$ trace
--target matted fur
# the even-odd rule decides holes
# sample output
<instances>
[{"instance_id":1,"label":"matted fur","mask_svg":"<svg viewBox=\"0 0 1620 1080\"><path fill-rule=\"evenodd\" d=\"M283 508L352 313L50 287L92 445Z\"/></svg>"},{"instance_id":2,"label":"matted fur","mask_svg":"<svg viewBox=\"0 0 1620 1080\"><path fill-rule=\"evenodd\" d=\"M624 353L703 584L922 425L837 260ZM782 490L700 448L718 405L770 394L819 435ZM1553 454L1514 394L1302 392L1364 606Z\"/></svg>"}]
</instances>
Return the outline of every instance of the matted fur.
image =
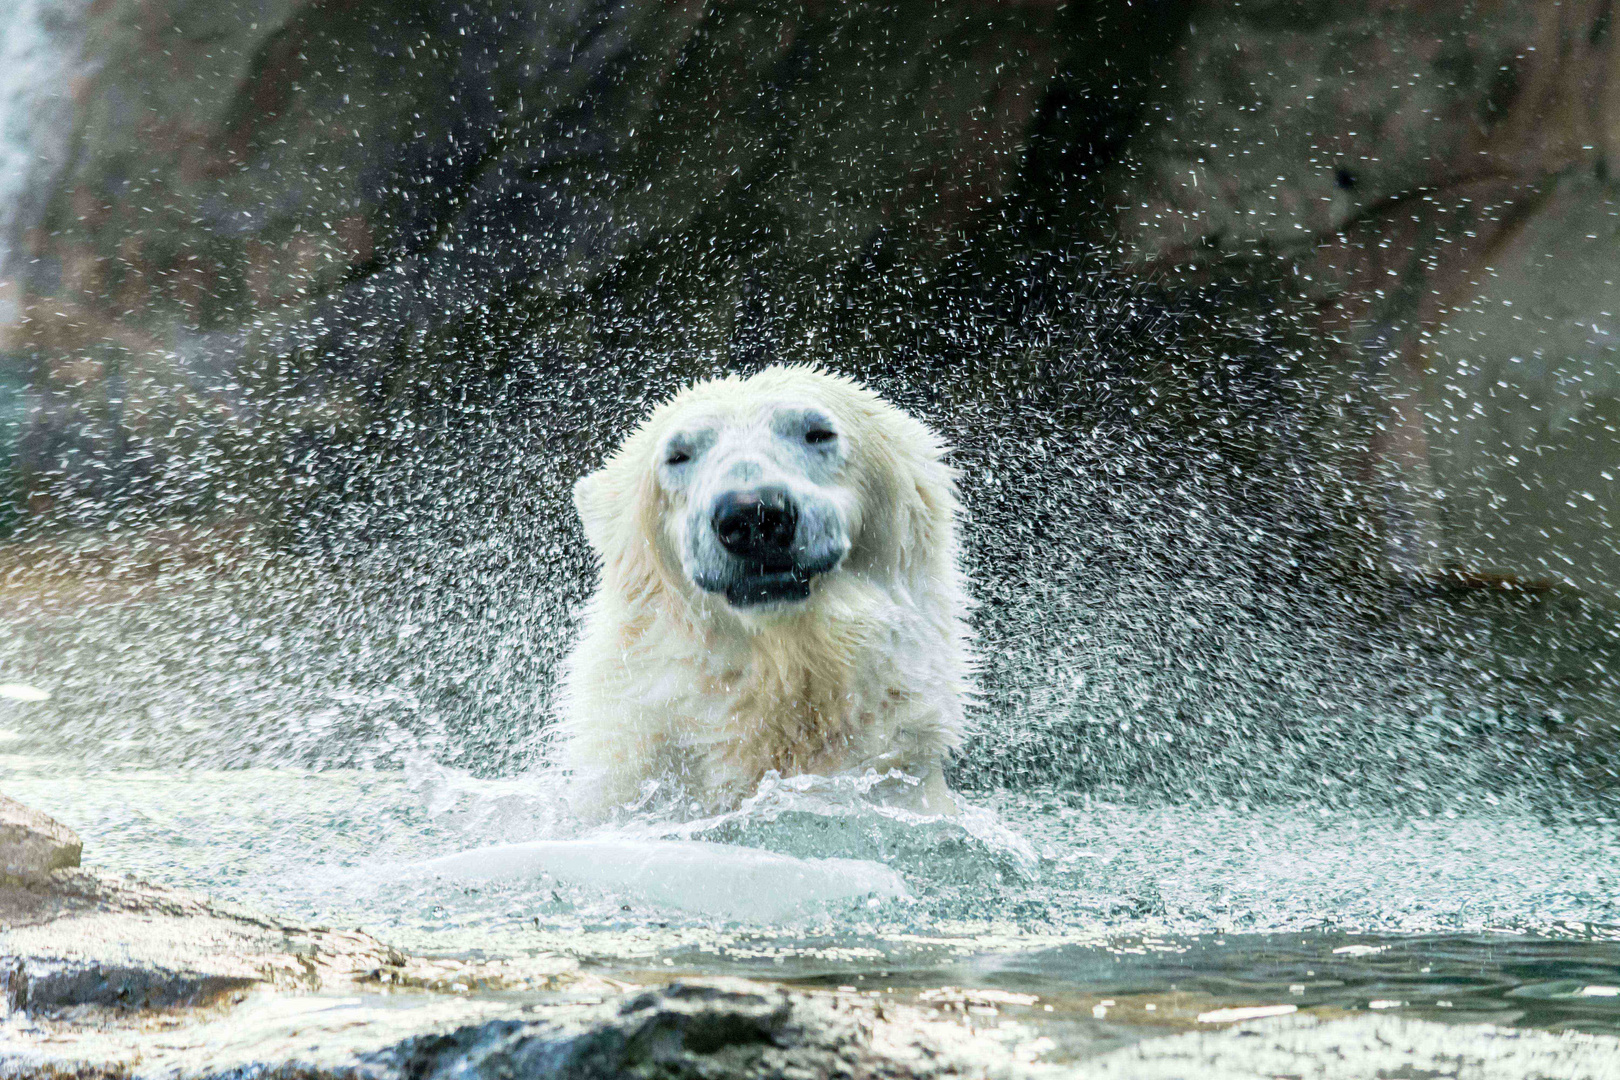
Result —
<instances>
[{"instance_id":1,"label":"matted fur","mask_svg":"<svg viewBox=\"0 0 1620 1080\"><path fill-rule=\"evenodd\" d=\"M726 808L752 792L768 770L785 775L896 768L921 779L917 803L935 812L955 809L940 774L944 758L962 739L970 660L965 616L969 600L959 563L955 474L942 460L946 448L929 428L852 381L810 367L774 367L746 379L731 376L690 387L653 411L599 470L577 483L575 501L602 574L566 675L564 715L553 746L560 764L572 771L577 810L589 818L636 798L647 780L666 780L711 811ZM835 484L851 493L850 549L839 568L814 579L808 600L740 610L696 586L684 572L672 538L673 495L658 481L657 456L667 435L693 416L743 423L769 409L807 405L830 412L848 441Z\"/></svg>"}]
</instances>

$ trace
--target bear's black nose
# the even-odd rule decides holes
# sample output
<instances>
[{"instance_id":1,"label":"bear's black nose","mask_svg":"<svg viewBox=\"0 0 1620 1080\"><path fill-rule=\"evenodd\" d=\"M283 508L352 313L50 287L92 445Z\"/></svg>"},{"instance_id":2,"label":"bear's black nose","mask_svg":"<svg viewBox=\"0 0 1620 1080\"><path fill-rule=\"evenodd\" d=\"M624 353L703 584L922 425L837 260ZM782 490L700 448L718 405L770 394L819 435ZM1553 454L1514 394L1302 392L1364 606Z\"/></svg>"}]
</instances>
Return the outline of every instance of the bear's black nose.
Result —
<instances>
[{"instance_id":1,"label":"bear's black nose","mask_svg":"<svg viewBox=\"0 0 1620 1080\"><path fill-rule=\"evenodd\" d=\"M733 556L763 563L787 561L797 527L797 512L791 500L781 490L727 492L716 501L712 525L721 544Z\"/></svg>"}]
</instances>

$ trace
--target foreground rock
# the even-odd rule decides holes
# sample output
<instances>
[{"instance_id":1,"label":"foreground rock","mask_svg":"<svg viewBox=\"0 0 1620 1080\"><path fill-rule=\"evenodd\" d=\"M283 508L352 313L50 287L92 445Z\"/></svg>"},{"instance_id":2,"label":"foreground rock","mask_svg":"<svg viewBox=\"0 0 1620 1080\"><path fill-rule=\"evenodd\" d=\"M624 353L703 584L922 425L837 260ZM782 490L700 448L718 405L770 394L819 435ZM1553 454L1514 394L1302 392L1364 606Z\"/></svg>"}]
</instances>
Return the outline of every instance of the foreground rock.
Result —
<instances>
[{"instance_id":1,"label":"foreground rock","mask_svg":"<svg viewBox=\"0 0 1620 1080\"><path fill-rule=\"evenodd\" d=\"M42 813L0 794L0 876L34 876L56 870L77 867L82 853L82 842L74 831Z\"/></svg>"},{"instance_id":2,"label":"foreground rock","mask_svg":"<svg viewBox=\"0 0 1620 1080\"><path fill-rule=\"evenodd\" d=\"M549 1000L525 1004L419 995L392 1000L327 997L258 997L227 1016L177 1029L71 1030L60 1024L0 1029L0 1076L53 1072L81 1077L216 1077L264 1074L375 1080L496 1077L645 1078L861 1077L888 1078L1004 1074L1016 1067L1014 1055L994 1040L976 1040L965 1024L937 1024L915 1009L888 1015L859 999L791 991L735 979L714 979L618 993L607 1000Z\"/></svg>"},{"instance_id":3,"label":"foreground rock","mask_svg":"<svg viewBox=\"0 0 1620 1080\"><path fill-rule=\"evenodd\" d=\"M938 1063L922 1053L874 1049L872 1018L835 999L728 980L716 983L677 984L632 995L603 1007L547 1020L477 1026L444 1037L419 1038L380 1058L405 1076L502 1076L641 1077L917 1076L938 1073Z\"/></svg>"}]
</instances>

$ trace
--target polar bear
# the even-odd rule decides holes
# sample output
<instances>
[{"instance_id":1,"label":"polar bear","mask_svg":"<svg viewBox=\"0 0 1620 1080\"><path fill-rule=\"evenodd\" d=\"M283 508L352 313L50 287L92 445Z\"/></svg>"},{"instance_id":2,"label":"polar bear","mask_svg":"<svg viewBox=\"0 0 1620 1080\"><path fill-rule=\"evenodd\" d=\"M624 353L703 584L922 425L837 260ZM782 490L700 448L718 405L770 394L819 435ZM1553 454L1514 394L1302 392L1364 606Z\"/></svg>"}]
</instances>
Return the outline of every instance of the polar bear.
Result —
<instances>
[{"instance_id":1,"label":"polar bear","mask_svg":"<svg viewBox=\"0 0 1620 1080\"><path fill-rule=\"evenodd\" d=\"M568 665L553 752L569 773L575 811L589 821L637 798L652 779L711 813L752 794L763 776L898 770L911 779L895 785L901 801L924 813L955 813L957 806L943 779L942 764L963 738L970 669L967 590L959 559L957 482L941 441L928 427L849 379L804 366L776 366L747 378L725 377L690 387L653 411L599 470L578 481L574 500L601 573Z\"/></svg>"}]
</instances>

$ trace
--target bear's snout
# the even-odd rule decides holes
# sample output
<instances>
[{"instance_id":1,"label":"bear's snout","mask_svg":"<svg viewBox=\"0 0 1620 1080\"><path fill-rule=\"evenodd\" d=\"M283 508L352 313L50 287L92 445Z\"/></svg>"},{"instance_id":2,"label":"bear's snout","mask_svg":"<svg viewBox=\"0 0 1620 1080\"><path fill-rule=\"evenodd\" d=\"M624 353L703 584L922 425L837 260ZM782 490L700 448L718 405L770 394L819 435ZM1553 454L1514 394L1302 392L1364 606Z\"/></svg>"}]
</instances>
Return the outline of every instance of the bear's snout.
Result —
<instances>
[{"instance_id":1,"label":"bear's snout","mask_svg":"<svg viewBox=\"0 0 1620 1080\"><path fill-rule=\"evenodd\" d=\"M801 601L810 597L812 579L837 568L848 546L838 541L843 531L833 527L835 512L820 500L795 493L785 485L735 487L724 491L707 504L707 527L697 529L688 564L692 582L705 591L724 594L733 607L744 608L764 604Z\"/></svg>"},{"instance_id":2,"label":"bear's snout","mask_svg":"<svg viewBox=\"0 0 1620 1080\"><path fill-rule=\"evenodd\" d=\"M730 554L738 558L772 568L785 568L793 563L792 551L799 518L797 507L786 492L779 489L763 489L751 491L730 491L720 496L716 501L712 517L714 531L722 547Z\"/></svg>"}]
</instances>

